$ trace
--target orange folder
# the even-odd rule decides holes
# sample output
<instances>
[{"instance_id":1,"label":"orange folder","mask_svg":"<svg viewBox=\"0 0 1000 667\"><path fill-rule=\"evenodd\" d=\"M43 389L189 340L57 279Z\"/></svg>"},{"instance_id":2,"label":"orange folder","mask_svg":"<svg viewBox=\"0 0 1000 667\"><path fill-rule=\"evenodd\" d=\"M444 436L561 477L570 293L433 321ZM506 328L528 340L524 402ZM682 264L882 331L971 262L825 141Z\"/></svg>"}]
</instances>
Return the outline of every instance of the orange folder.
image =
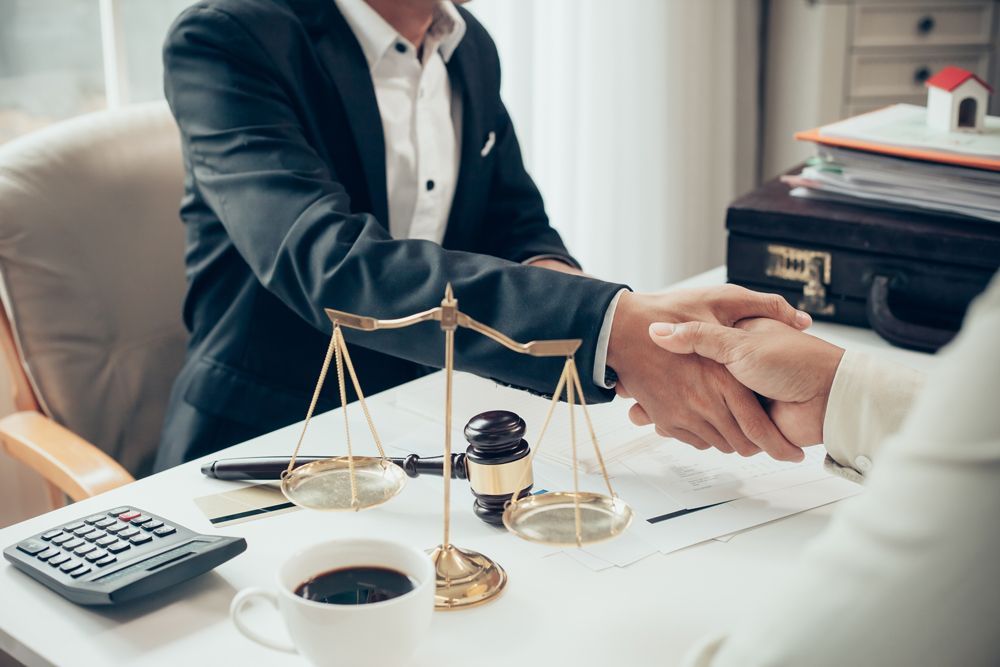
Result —
<instances>
[{"instance_id":1,"label":"orange folder","mask_svg":"<svg viewBox=\"0 0 1000 667\"><path fill-rule=\"evenodd\" d=\"M795 140L805 141L910 159L940 163L992 171L1000 171L1000 160L977 156L965 156L953 153L932 150L873 143L845 138L825 136L820 134L819 128L796 133Z\"/></svg>"}]
</instances>

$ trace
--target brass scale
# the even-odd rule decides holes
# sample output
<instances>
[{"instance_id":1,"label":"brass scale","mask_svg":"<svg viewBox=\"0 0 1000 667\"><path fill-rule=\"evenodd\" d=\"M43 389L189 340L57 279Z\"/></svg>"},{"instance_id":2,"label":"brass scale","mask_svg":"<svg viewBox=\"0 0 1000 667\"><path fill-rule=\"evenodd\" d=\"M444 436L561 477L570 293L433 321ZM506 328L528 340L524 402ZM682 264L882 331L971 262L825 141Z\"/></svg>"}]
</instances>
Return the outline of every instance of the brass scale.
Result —
<instances>
[{"instance_id":1,"label":"brass scale","mask_svg":"<svg viewBox=\"0 0 1000 667\"><path fill-rule=\"evenodd\" d=\"M495 598L505 587L508 576L501 567L486 555L456 547L450 540L450 510L452 398L455 330L459 327L470 329L518 353L539 357L565 356L566 360L545 419L530 456L521 464L518 482L502 517L507 529L525 540L560 546L579 546L609 539L622 533L632 521L633 510L614 493L586 406L574 356L582 341L577 339L518 342L459 311L450 283L440 306L407 317L383 320L326 309L334 328L316 387L288 468L282 473L281 490L290 502L305 508L328 511L357 511L380 505L400 493L407 477L402 469L387 459L370 414L342 332L342 327L365 331L405 328L426 321L439 321L445 337L445 369L446 375L443 484L444 488L443 543L430 552L436 571L436 609L464 609ZM564 389L568 406L574 487L572 492L550 492L517 498L531 483L531 466ZM329 369L331 360L335 360L345 426L347 454L295 467L296 459ZM578 399L608 492L608 495L579 491L575 416L574 409ZM378 452L378 457L354 455L347 413L345 365Z\"/></svg>"}]
</instances>

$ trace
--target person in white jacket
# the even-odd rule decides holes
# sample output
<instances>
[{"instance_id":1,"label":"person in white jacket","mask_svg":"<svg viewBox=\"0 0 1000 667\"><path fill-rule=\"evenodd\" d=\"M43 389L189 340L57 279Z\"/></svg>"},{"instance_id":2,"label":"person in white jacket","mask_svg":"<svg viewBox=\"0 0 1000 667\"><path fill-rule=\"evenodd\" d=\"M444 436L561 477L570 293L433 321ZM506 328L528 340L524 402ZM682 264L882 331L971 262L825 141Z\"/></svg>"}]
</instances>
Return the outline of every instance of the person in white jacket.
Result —
<instances>
[{"instance_id":1,"label":"person in white jacket","mask_svg":"<svg viewBox=\"0 0 1000 667\"><path fill-rule=\"evenodd\" d=\"M700 323L653 324L649 334L658 345L672 353L697 354L724 364L740 382L771 401L770 413L787 438L800 447L825 442L828 466L843 476L866 484L866 492L845 503L826 530L800 553L788 554L789 575L775 596L759 602L759 611L693 647L685 664L700 667L892 665L921 666L1000 665L1000 277L995 276L988 290L972 305L960 335L942 352L933 372L925 378L920 373L832 345L774 322L752 321L737 329ZM633 406L633 420L645 422L641 407Z\"/></svg>"}]
</instances>

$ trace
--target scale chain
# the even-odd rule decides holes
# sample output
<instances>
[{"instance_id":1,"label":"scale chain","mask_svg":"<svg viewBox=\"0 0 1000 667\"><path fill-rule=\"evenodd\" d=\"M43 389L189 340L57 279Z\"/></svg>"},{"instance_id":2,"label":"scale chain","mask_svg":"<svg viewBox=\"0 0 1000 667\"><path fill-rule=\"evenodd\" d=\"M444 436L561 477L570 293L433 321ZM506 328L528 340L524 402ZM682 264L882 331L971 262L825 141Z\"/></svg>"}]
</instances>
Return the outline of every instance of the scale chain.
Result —
<instances>
[{"instance_id":1,"label":"scale chain","mask_svg":"<svg viewBox=\"0 0 1000 667\"><path fill-rule=\"evenodd\" d=\"M336 352L336 364L338 379L338 383L342 406L342 411L344 418L350 480L351 484L351 506L358 512L359 506L357 494L357 486L349 423L347 411L346 388L343 365L343 353L346 346L340 326L335 324L334 335L337 341Z\"/></svg>"},{"instance_id":2,"label":"scale chain","mask_svg":"<svg viewBox=\"0 0 1000 667\"><path fill-rule=\"evenodd\" d=\"M345 363L363 413L366 419L371 434L381 459L385 462L386 456L379 436L368 409L367 404L354 368L347 345L341 329L341 339L343 359Z\"/></svg>"},{"instance_id":3,"label":"scale chain","mask_svg":"<svg viewBox=\"0 0 1000 667\"><path fill-rule=\"evenodd\" d=\"M574 406L574 398L575 384L572 376L576 375L575 365L571 357L567 362L566 367L571 376L567 384L567 398L569 417L574 493L574 517L576 542L578 547L582 547L581 526L581 515L579 497L579 476L577 454Z\"/></svg>"},{"instance_id":4,"label":"scale chain","mask_svg":"<svg viewBox=\"0 0 1000 667\"><path fill-rule=\"evenodd\" d=\"M507 505L515 503L525 487L528 475L532 469L534 458L539 450L543 439L549 425L555 409L567 380L567 375L568 361L564 367L552 397L549 408L534 447L530 451L528 462L514 487L511 499L507 501Z\"/></svg>"},{"instance_id":5,"label":"scale chain","mask_svg":"<svg viewBox=\"0 0 1000 667\"><path fill-rule=\"evenodd\" d=\"M294 468L297 456L306 433L311 418L313 414L326 378L331 360L337 347L337 328L335 327L329 343L319 377L297 442L287 468L284 472L282 476L288 475Z\"/></svg>"},{"instance_id":6,"label":"scale chain","mask_svg":"<svg viewBox=\"0 0 1000 667\"><path fill-rule=\"evenodd\" d=\"M574 367L573 380L577 388L581 407L589 432L599 466L605 483L612 498L617 497L612 487L603 457L598 443L597 436L588 412L586 402L578 373L576 372Z\"/></svg>"}]
</instances>

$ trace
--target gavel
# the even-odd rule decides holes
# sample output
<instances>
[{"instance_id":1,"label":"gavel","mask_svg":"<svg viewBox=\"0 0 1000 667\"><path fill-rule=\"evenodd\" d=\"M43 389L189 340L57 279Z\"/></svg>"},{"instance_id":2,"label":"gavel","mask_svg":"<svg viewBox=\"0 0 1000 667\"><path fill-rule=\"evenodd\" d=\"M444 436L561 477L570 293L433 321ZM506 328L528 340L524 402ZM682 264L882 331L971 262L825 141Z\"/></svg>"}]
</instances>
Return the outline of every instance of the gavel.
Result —
<instances>
[{"instance_id":1,"label":"gavel","mask_svg":"<svg viewBox=\"0 0 1000 667\"><path fill-rule=\"evenodd\" d=\"M475 499L472 510L482 521L501 527L504 507L519 484L523 485L519 498L529 494L533 484L529 455L530 447L524 439L526 424L520 416L512 412L498 410L479 413L465 425L464 434L469 444L465 453L452 454L452 479L468 479ZM222 480L278 481L289 464L289 457L250 457L218 460L204 464L201 470L206 476ZM443 475L443 456L423 457L411 454L404 457L388 459L404 470L409 477L415 478L421 475ZM302 464L331 458L327 456L298 456L296 462Z\"/></svg>"}]
</instances>

